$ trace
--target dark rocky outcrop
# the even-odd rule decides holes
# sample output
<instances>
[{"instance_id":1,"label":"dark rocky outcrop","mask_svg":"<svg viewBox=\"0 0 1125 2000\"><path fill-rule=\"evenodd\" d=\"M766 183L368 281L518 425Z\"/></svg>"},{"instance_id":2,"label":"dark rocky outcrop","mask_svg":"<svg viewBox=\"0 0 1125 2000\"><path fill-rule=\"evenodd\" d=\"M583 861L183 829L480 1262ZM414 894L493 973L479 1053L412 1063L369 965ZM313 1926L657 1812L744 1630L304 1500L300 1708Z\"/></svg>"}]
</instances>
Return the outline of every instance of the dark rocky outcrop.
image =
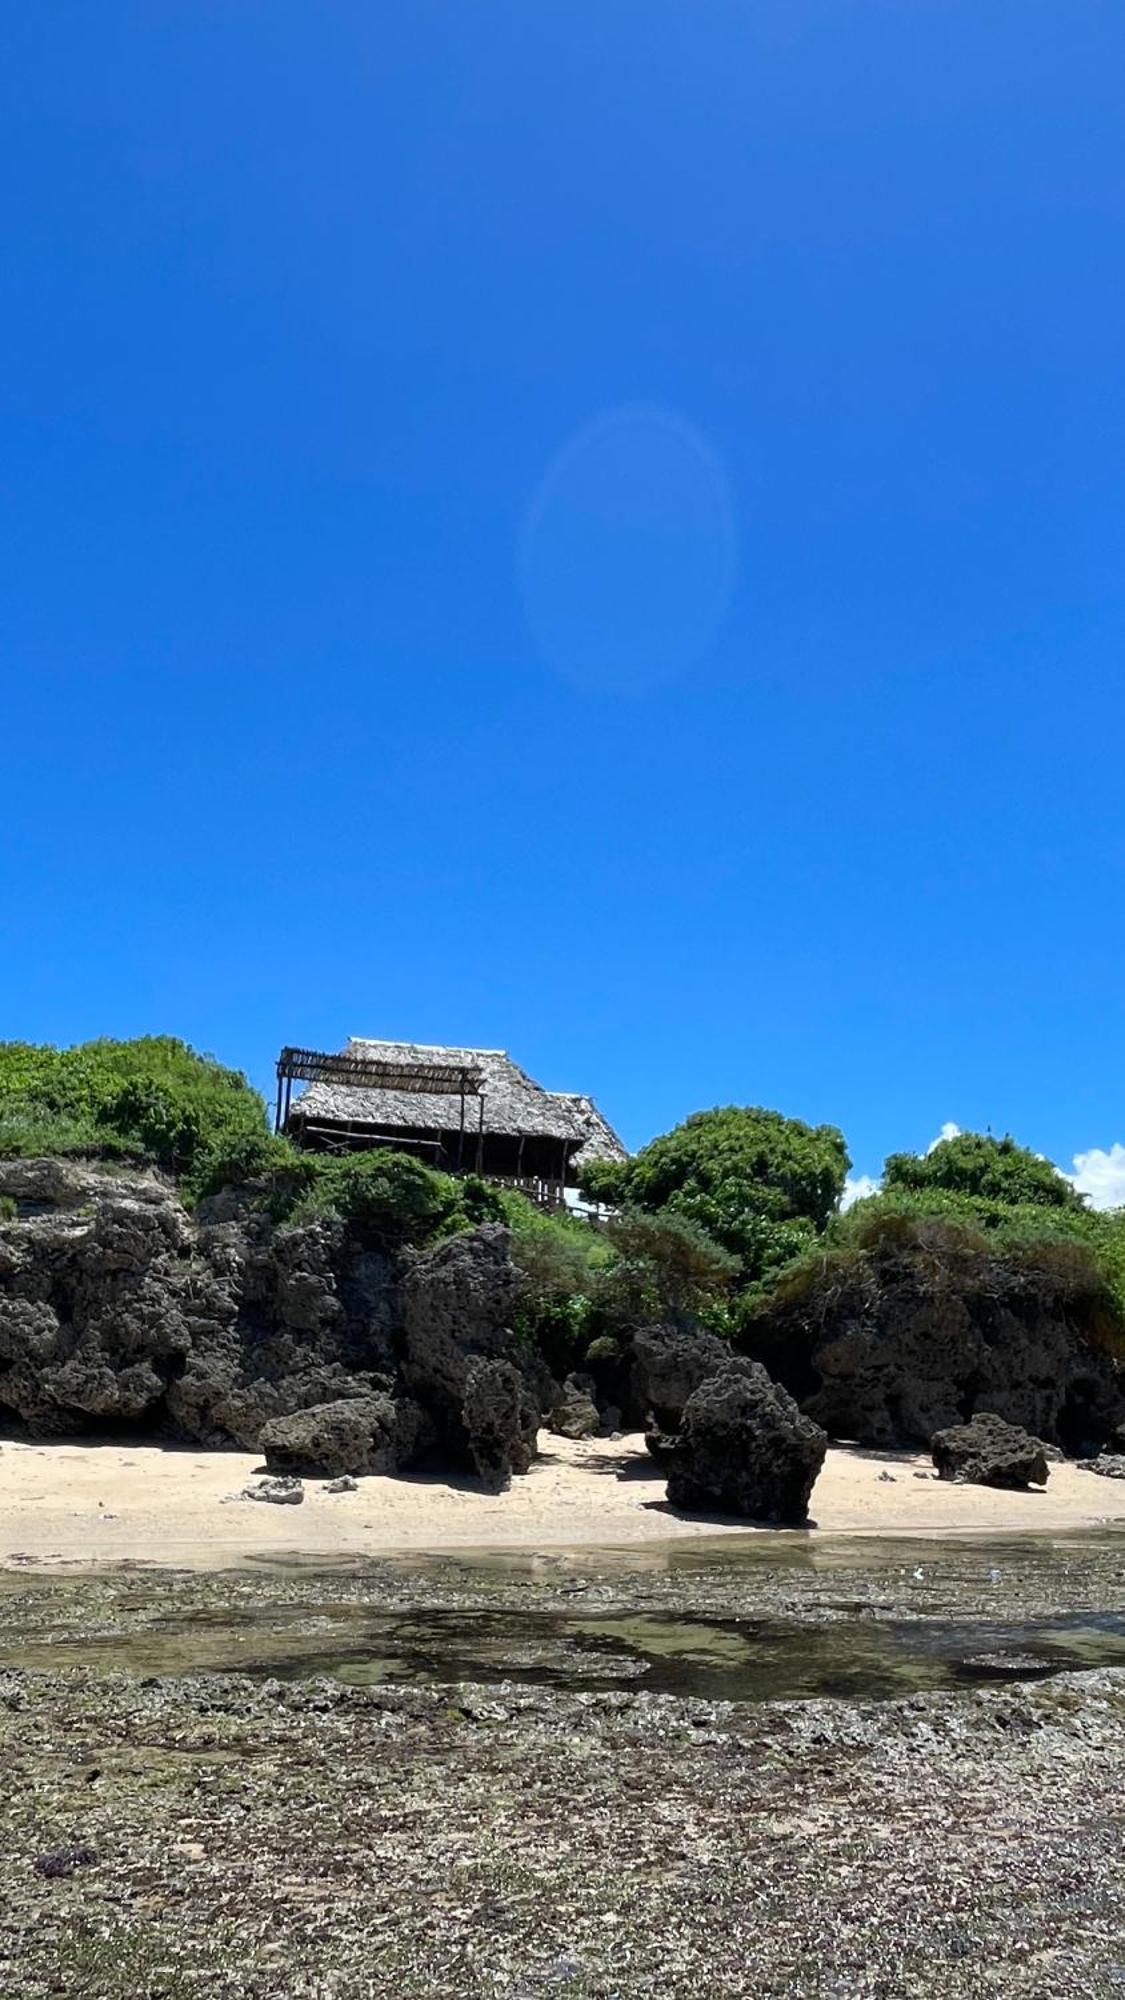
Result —
<instances>
[{"instance_id":1,"label":"dark rocky outcrop","mask_svg":"<svg viewBox=\"0 0 1125 2000\"><path fill-rule=\"evenodd\" d=\"M603 1427L603 1420L594 1397L594 1382L591 1376L570 1373L552 1404L549 1415L549 1427L554 1434L573 1440L580 1440L597 1436Z\"/></svg>"},{"instance_id":2,"label":"dark rocky outcrop","mask_svg":"<svg viewBox=\"0 0 1125 2000\"><path fill-rule=\"evenodd\" d=\"M524 1471L534 1455L540 1405L535 1372L525 1374L511 1326L518 1284L509 1253L509 1235L501 1225L490 1224L407 1257L400 1292L402 1380L407 1391L418 1399L433 1424L436 1450L445 1461L476 1471L491 1484L504 1484L513 1471Z\"/></svg>"},{"instance_id":3,"label":"dark rocky outcrop","mask_svg":"<svg viewBox=\"0 0 1125 2000\"><path fill-rule=\"evenodd\" d=\"M212 1447L269 1445L271 1466L323 1474L399 1467L430 1455L498 1482L530 1463L542 1402L541 1369L524 1369L510 1329L515 1282L505 1230L493 1225L412 1255L394 1257L358 1240L332 1217L279 1226L236 1191L215 1197L189 1217L172 1187L157 1174L47 1160L0 1163L0 1198L17 1213L0 1221L0 1410L41 1436L73 1435L136 1426ZM482 1373L477 1362L504 1364Z\"/></svg>"},{"instance_id":4,"label":"dark rocky outcrop","mask_svg":"<svg viewBox=\"0 0 1125 2000\"><path fill-rule=\"evenodd\" d=\"M761 1522L802 1525L807 1519L809 1498L827 1450L827 1436L768 1375L760 1364L728 1355L720 1369L695 1388L684 1406L675 1445L668 1457L668 1500L677 1507L733 1512Z\"/></svg>"},{"instance_id":5,"label":"dark rocky outcrop","mask_svg":"<svg viewBox=\"0 0 1125 2000\"><path fill-rule=\"evenodd\" d=\"M460 1416L473 1469L491 1490L502 1491L509 1483L513 1473L526 1473L534 1456L539 1414L529 1399L524 1379L519 1369L509 1360L476 1356L469 1361Z\"/></svg>"},{"instance_id":6,"label":"dark rocky outcrop","mask_svg":"<svg viewBox=\"0 0 1125 2000\"><path fill-rule=\"evenodd\" d=\"M951 1427L934 1435L931 1446L933 1461L940 1478L1016 1490L1047 1483L1050 1468L1041 1442L1019 1427L1011 1425L993 1413L979 1412L966 1424Z\"/></svg>"},{"instance_id":7,"label":"dark rocky outcrop","mask_svg":"<svg viewBox=\"0 0 1125 2000\"><path fill-rule=\"evenodd\" d=\"M729 1346L717 1337L704 1332L690 1332L660 1325L639 1329L633 1339L632 1400L643 1416L648 1449L657 1460L665 1460L675 1445L685 1407L696 1388L732 1358Z\"/></svg>"},{"instance_id":8,"label":"dark rocky outcrop","mask_svg":"<svg viewBox=\"0 0 1125 2000\"><path fill-rule=\"evenodd\" d=\"M425 1421L419 1406L411 1400L382 1395L352 1397L317 1405L269 1420L262 1428L258 1444L272 1473L331 1478L343 1475L395 1474L417 1459L425 1438Z\"/></svg>"},{"instance_id":9,"label":"dark rocky outcrop","mask_svg":"<svg viewBox=\"0 0 1125 2000\"><path fill-rule=\"evenodd\" d=\"M1055 1243L1006 1250L939 1218L891 1218L860 1245L820 1255L786 1278L745 1327L746 1346L832 1436L874 1446L926 1445L935 1432L966 1421L977 1410L991 1411L1072 1455L1096 1451L1125 1417L1123 1375L1104 1330L1111 1316L1096 1269L1081 1244Z\"/></svg>"}]
</instances>

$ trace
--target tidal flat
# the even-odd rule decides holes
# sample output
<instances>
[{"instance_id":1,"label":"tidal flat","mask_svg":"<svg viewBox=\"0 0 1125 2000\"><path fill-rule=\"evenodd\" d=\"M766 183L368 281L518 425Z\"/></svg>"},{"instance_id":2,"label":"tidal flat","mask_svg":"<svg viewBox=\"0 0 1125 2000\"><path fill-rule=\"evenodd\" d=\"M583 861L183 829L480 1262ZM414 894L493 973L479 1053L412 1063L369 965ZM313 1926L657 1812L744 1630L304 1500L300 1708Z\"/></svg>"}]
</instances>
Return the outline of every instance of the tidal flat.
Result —
<instances>
[{"instance_id":1,"label":"tidal flat","mask_svg":"<svg viewBox=\"0 0 1125 2000\"><path fill-rule=\"evenodd\" d=\"M620 1551L478 1552L313 1564L279 1557L224 1573L115 1568L87 1575L13 1571L0 1579L0 1748L5 1772L0 1880L0 1993L361 2000L371 1996L570 1996L575 2000L664 1995L1113 1995L1125 1986L1125 1536L1105 1534L961 1541L732 1539Z\"/></svg>"}]
</instances>

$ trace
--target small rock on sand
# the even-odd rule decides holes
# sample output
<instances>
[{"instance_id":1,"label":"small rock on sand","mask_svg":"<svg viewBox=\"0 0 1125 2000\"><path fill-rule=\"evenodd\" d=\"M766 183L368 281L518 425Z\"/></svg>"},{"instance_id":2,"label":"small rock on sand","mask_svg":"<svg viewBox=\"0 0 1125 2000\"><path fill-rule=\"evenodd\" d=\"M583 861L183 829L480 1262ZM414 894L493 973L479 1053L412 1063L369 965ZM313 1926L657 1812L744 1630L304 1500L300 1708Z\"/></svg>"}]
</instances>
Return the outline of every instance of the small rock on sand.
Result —
<instances>
[{"instance_id":1,"label":"small rock on sand","mask_svg":"<svg viewBox=\"0 0 1125 2000\"><path fill-rule=\"evenodd\" d=\"M249 1500L284 1505L300 1504L305 1498L304 1486L299 1478L284 1477L262 1478L254 1485L247 1486L238 1497Z\"/></svg>"}]
</instances>

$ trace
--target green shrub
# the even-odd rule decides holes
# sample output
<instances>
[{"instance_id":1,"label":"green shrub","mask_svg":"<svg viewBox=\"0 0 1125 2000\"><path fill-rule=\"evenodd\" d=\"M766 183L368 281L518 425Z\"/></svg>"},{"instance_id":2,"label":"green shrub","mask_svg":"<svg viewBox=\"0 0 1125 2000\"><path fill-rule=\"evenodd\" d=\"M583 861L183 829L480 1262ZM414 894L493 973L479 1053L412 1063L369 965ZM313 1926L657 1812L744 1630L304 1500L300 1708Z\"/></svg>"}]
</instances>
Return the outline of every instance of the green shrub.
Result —
<instances>
[{"instance_id":1,"label":"green shrub","mask_svg":"<svg viewBox=\"0 0 1125 2000\"><path fill-rule=\"evenodd\" d=\"M170 1037L145 1037L130 1041L99 1040L64 1049L21 1043L0 1043L0 1157L27 1157L43 1153L146 1160L189 1179L202 1153L244 1135L269 1135L265 1103L242 1076Z\"/></svg>"},{"instance_id":2,"label":"green shrub","mask_svg":"<svg viewBox=\"0 0 1125 2000\"><path fill-rule=\"evenodd\" d=\"M580 1170L581 1190L589 1201L613 1208L622 1206L626 1198L630 1161L593 1159Z\"/></svg>"},{"instance_id":3,"label":"green shrub","mask_svg":"<svg viewBox=\"0 0 1125 2000\"><path fill-rule=\"evenodd\" d=\"M545 1212L514 1190L500 1189L499 1194L510 1235L512 1261L517 1273L518 1286L515 1329L527 1346L537 1349L554 1375L561 1377L580 1364L589 1335L599 1274L612 1259L612 1250L604 1237L585 1222L562 1211Z\"/></svg>"},{"instance_id":4,"label":"green shrub","mask_svg":"<svg viewBox=\"0 0 1125 2000\"><path fill-rule=\"evenodd\" d=\"M468 1225L461 1203L459 1182L428 1167L412 1155L381 1149L336 1159L317 1160L315 1181L297 1215L332 1212L343 1220L353 1237L366 1247L392 1252L410 1245L422 1245Z\"/></svg>"},{"instance_id":5,"label":"green shrub","mask_svg":"<svg viewBox=\"0 0 1125 2000\"><path fill-rule=\"evenodd\" d=\"M277 1221L287 1218L299 1202L309 1196L317 1184L323 1162L315 1155L299 1150L287 1137L259 1132L218 1139L204 1145L197 1156L189 1182L180 1191L191 1203L231 1188L252 1190L262 1205Z\"/></svg>"},{"instance_id":6,"label":"green shrub","mask_svg":"<svg viewBox=\"0 0 1125 2000\"><path fill-rule=\"evenodd\" d=\"M708 1319L708 1309L729 1294L739 1274L740 1262L688 1217L670 1208L656 1215L629 1208L607 1223L605 1234L615 1256L602 1273L595 1293L602 1315L612 1328L634 1328L655 1320L690 1323Z\"/></svg>"},{"instance_id":7,"label":"green shrub","mask_svg":"<svg viewBox=\"0 0 1125 2000\"><path fill-rule=\"evenodd\" d=\"M1051 1163L1018 1144L1009 1135L1001 1138L973 1133L961 1133L937 1143L924 1155L901 1153L889 1155L884 1166L884 1185L887 1191L901 1189L921 1193L941 1191L1011 1206L1033 1205L1073 1209L1085 1208L1084 1199Z\"/></svg>"},{"instance_id":8,"label":"green shrub","mask_svg":"<svg viewBox=\"0 0 1125 2000\"><path fill-rule=\"evenodd\" d=\"M739 1259L747 1283L790 1258L824 1228L837 1207L850 1161L842 1135L832 1126L813 1127L775 1112L752 1107L729 1107L695 1114L671 1132L651 1142L630 1161L605 1172L603 1163L595 1163L582 1174L583 1189L596 1198L650 1213L677 1213Z\"/></svg>"}]
</instances>

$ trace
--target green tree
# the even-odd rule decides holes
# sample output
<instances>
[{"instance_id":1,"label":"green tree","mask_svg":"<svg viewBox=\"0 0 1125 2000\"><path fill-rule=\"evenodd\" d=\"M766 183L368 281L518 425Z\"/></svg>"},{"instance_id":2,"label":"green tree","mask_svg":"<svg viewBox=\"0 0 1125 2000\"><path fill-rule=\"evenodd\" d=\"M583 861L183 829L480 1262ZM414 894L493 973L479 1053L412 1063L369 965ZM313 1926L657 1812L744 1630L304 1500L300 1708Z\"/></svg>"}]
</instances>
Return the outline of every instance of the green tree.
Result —
<instances>
[{"instance_id":1,"label":"green tree","mask_svg":"<svg viewBox=\"0 0 1125 2000\"><path fill-rule=\"evenodd\" d=\"M801 1251L836 1211L850 1163L844 1139L834 1126L809 1124L757 1107L728 1107L697 1113L607 1176L599 1163L583 1176L583 1186L594 1198L607 1199L650 1213L671 1212L689 1220L739 1260L747 1283Z\"/></svg>"},{"instance_id":2,"label":"green tree","mask_svg":"<svg viewBox=\"0 0 1125 2000\"><path fill-rule=\"evenodd\" d=\"M605 1235L613 1249L613 1260L604 1268L594 1294L606 1323L616 1328L632 1328L655 1319L688 1325L708 1318L712 1309L728 1296L740 1272L740 1261L688 1216L668 1207L653 1215L639 1209L624 1210L607 1225Z\"/></svg>"},{"instance_id":3,"label":"green tree","mask_svg":"<svg viewBox=\"0 0 1125 2000\"><path fill-rule=\"evenodd\" d=\"M962 1133L939 1142L927 1154L896 1153L886 1158L883 1183L886 1191L905 1190L920 1194L939 1192L1006 1206L1035 1205L1060 1209L1084 1209L1085 1201L1051 1163L1018 1144L1009 1136L1001 1138L972 1133Z\"/></svg>"}]
</instances>

